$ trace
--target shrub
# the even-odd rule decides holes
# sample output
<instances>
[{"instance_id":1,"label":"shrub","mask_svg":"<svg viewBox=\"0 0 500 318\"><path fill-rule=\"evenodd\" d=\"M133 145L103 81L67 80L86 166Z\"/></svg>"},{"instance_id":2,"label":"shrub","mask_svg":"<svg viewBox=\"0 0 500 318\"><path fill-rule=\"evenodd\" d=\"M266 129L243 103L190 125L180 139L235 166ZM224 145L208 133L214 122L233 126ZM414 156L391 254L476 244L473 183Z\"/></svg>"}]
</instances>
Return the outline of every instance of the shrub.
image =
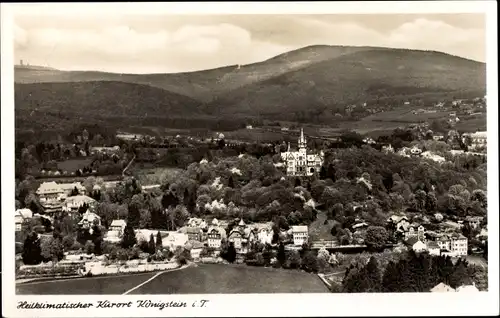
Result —
<instances>
[{"instance_id":1,"label":"shrub","mask_svg":"<svg viewBox=\"0 0 500 318\"><path fill-rule=\"evenodd\" d=\"M79 242L75 240L71 248L69 249L75 251L79 251L83 249L83 245Z\"/></svg>"},{"instance_id":2,"label":"shrub","mask_svg":"<svg viewBox=\"0 0 500 318\"><path fill-rule=\"evenodd\" d=\"M71 235L67 235L63 237L62 242L63 246L65 250L71 250L75 242L75 238Z\"/></svg>"},{"instance_id":3,"label":"shrub","mask_svg":"<svg viewBox=\"0 0 500 318\"><path fill-rule=\"evenodd\" d=\"M86 254L90 254L94 253L95 247L94 243L91 241L89 240L85 243L84 250Z\"/></svg>"}]
</instances>

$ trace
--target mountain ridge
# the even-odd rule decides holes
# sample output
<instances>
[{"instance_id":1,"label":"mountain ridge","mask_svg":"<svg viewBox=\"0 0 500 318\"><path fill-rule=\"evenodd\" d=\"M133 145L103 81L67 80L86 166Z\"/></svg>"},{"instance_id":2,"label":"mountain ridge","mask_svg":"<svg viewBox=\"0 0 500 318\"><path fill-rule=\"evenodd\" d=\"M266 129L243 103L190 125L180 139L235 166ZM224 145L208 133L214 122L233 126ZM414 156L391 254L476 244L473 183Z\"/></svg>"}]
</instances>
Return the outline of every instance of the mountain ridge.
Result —
<instances>
[{"instance_id":1,"label":"mountain ridge","mask_svg":"<svg viewBox=\"0 0 500 318\"><path fill-rule=\"evenodd\" d=\"M51 107L42 99L55 98L43 91L56 84L56 90L68 98L76 98L68 104L80 105L77 110L88 104L81 98L95 91L93 86L110 86L104 90L102 99L88 98L104 105L111 105L116 95L129 97L129 102L122 100L128 111L135 115L142 112L133 108L131 104L141 105L158 116L167 111L173 115L203 113L212 115L259 116L286 114L308 110L319 110L333 113L342 109L348 104L394 97L402 99L429 94L450 94L456 92L483 92L486 88L486 67L484 63L436 51L431 51L362 46L339 46L315 45L283 53L261 62L244 65L234 65L194 72L143 75L110 73L90 71L72 71L16 69L15 80L18 85L43 85L32 98L40 98L46 107ZM140 92L149 103L162 105L165 109L145 105L129 92ZM60 90L56 83L95 83L84 85L68 84ZM25 101L16 100L16 107L26 108ZM65 91L71 87L79 91L72 94ZM26 87L16 85L16 90ZM112 86L118 91L110 92Z\"/></svg>"}]
</instances>

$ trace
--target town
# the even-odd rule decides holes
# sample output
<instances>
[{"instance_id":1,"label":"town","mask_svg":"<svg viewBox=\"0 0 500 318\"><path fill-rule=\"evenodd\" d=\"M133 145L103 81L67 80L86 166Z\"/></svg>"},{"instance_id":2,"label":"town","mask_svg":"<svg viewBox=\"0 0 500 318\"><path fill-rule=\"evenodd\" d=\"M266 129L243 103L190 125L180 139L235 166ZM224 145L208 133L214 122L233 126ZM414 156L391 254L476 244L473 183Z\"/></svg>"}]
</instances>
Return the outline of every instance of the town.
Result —
<instances>
[{"instance_id":1,"label":"town","mask_svg":"<svg viewBox=\"0 0 500 318\"><path fill-rule=\"evenodd\" d=\"M168 270L182 272L184 268L206 264L225 266L259 267L314 274L332 292L474 291L487 290L487 199L486 184L487 134L483 131L468 133L458 131L453 127L459 120L455 114L449 118L407 125L377 138L347 131L334 138L320 138L308 135L301 126L279 128L282 140L255 142L226 138L223 131L204 136L179 134L163 138L124 132L109 133L95 126L70 133L71 143L60 138L55 142L20 144L16 148L16 277L20 281L43 277L77 277ZM462 111L469 112L484 108L485 98L437 103L435 108L467 106ZM260 127L247 123L245 130L257 131ZM409 280L419 280L421 284L411 284Z\"/></svg>"}]
</instances>

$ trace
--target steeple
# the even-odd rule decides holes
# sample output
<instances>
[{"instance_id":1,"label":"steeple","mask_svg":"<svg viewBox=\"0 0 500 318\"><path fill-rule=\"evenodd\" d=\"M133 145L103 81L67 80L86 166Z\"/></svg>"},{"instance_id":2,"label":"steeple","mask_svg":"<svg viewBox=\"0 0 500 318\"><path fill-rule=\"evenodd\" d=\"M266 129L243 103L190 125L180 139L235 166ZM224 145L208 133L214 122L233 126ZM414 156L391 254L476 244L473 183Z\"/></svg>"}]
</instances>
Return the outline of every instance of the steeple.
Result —
<instances>
[{"instance_id":1,"label":"steeple","mask_svg":"<svg viewBox=\"0 0 500 318\"><path fill-rule=\"evenodd\" d=\"M303 131L303 128L301 128L301 131L300 136L298 142L298 148L301 149L303 148L304 150L307 146L306 139L305 139Z\"/></svg>"}]
</instances>

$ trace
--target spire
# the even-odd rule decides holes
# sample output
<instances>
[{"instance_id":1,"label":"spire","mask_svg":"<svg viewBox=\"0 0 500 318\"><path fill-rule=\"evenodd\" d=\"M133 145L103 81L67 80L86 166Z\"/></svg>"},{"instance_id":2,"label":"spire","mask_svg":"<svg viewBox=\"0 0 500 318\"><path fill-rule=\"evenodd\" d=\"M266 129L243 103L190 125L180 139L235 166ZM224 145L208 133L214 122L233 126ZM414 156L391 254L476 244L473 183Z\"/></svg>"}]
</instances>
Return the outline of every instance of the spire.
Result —
<instances>
[{"instance_id":1,"label":"spire","mask_svg":"<svg viewBox=\"0 0 500 318\"><path fill-rule=\"evenodd\" d=\"M298 142L299 149L302 149L307 147L306 139L305 139L303 131L303 128L301 128L301 131L300 136Z\"/></svg>"}]
</instances>

